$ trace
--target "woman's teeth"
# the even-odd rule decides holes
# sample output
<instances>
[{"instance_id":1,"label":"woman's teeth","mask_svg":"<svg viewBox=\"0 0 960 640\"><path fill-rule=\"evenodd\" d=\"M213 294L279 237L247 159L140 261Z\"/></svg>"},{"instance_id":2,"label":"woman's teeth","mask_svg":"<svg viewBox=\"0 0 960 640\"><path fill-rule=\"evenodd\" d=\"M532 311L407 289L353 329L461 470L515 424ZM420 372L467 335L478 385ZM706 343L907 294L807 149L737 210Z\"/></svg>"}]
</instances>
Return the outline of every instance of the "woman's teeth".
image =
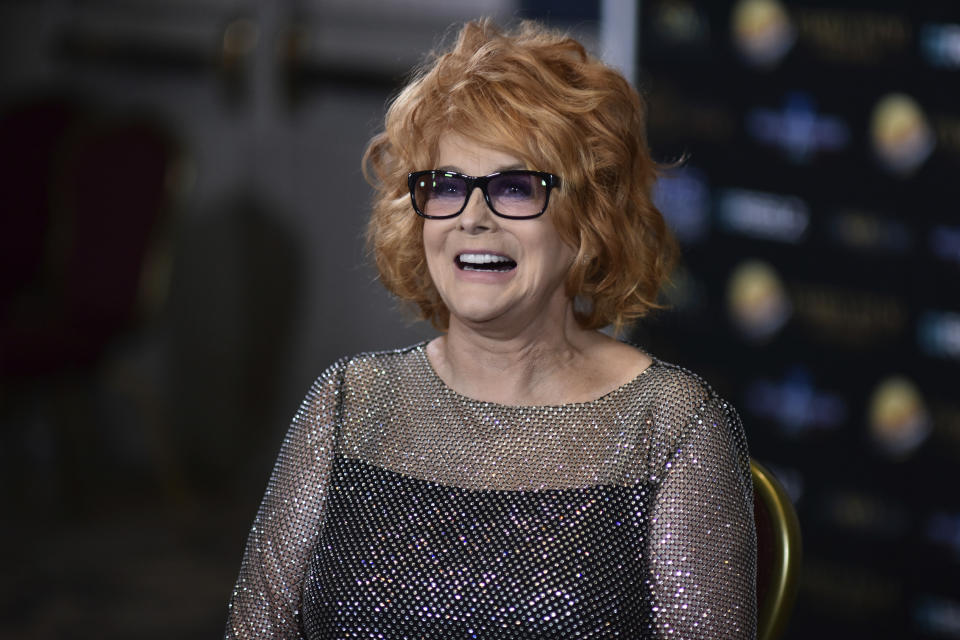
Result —
<instances>
[{"instance_id":1,"label":"woman's teeth","mask_svg":"<svg viewBox=\"0 0 960 640\"><path fill-rule=\"evenodd\" d=\"M462 269L470 271L507 271L516 267L515 261L503 256L483 253L485 254L460 254L457 258L458 266Z\"/></svg>"}]
</instances>

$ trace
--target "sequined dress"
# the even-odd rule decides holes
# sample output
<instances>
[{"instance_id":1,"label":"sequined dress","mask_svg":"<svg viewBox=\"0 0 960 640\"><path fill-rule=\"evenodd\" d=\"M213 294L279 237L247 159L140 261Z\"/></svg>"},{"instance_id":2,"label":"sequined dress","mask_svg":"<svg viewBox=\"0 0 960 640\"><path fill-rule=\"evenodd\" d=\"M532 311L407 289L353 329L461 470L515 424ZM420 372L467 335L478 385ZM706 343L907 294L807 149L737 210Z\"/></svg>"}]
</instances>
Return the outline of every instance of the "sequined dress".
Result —
<instances>
[{"instance_id":1,"label":"sequined dress","mask_svg":"<svg viewBox=\"0 0 960 640\"><path fill-rule=\"evenodd\" d=\"M430 366L423 343L405 349L363 355L339 361L316 380L292 422L251 531L229 610L226 638L340 639L345 638L428 639L613 638L742 639L755 637L755 539L751 482L745 439L736 412L695 375L658 359L638 377L594 401L553 406L507 406L470 399L448 388Z\"/></svg>"}]
</instances>

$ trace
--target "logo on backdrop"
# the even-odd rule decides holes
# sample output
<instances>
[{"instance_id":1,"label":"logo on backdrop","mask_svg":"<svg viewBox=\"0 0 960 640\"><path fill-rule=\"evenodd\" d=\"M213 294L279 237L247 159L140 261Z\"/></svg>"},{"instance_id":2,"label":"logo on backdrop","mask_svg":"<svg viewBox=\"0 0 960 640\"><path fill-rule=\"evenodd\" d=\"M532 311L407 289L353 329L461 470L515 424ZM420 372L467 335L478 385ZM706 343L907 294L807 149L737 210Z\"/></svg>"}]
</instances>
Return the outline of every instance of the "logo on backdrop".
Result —
<instances>
[{"instance_id":1,"label":"logo on backdrop","mask_svg":"<svg viewBox=\"0 0 960 640\"><path fill-rule=\"evenodd\" d=\"M955 263L957 267L960 266L960 226L936 225L930 231L929 240L929 244L933 254L942 260Z\"/></svg>"},{"instance_id":2,"label":"logo on backdrop","mask_svg":"<svg viewBox=\"0 0 960 640\"><path fill-rule=\"evenodd\" d=\"M731 19L731 27L734 44L748 63L758 68L771 68L777 65L792 47L796 39L796 32L785 9L778 0L742 0L733 7Z\"/></svg>"},{"instance_id":3,"label":"logo on backdrop","mask_svg":"<svg viewBox=\"0 0 960 640\"><path fill-rule=\"evenodd\" d=\"M914 37L912 26L906 18L900 15L869 10L864 11L830 8L797 7L794 14L799 40L805 50L809 50L817 57L825 61L864 65L876 65L887 60L896 60L907 54Z\"/></svg>"},{"instance_id":4,"label":"logo on backdrop","mask_svg":"<svg viewBox=\"0 0 960 640\"><path fill-rule=\"evenodd\" d=\"M926 117L919 104L911 97L902 93L891 93L880 99L872 111L870 122L870 136L873 149L882 166L892 173L907 176L916 171L929 157L935 146L935 137Z\"/></svg>"},{"instance_id":5,"label":"logo on backdrop","mask_svg":"<svg viewBox=\"0 0 960 640\"><path fill-rule=\"evenodd\" d=\"M903 300L893 296L878 294L862 290L830 287L824 285L796 284L791 287L796 317L821 340L828 343L841 345L846 348L875 346L879 342L900 334L905 328L908 318L908 313Z\"/></svg>"},{"instance_id":6,"label":"logo on backdrop","mask_svg":"<svg viewBox=\"0 0 960 640\"><path fill-rule=\"evenodd\" d=\"M904 254L914 247L914 234L912 229L900 221L883 218L870 212L846 209L837 212L829 220L827 227L831 239L841 246L857 250L894 254Z\"/></svg>"},{"instance_id":7,"label":"logo on backdrop","mask_svg":"<svg viewBox=\"0 0 960 640\"><path fill-rule=\"evenodd\" d=\"M746 130L749 135L760 143L781 149L786 157L799 164L808 163L816 154L824 152L837 152L849 146L850 138L849 128L841 118L833 115L817 113L813 97L805 92L796 91L786 94L783 107L779 110L757 107L749 110L746 115Z\"/></svg>"},{"instance_id":8,"label":"logo on backdrop","mask_svg":"<svg viewBox=\"0 0 960 640\"><path fill-rule=\"evenodd\" d=\"M677 45L692 46L708 46L710 38L710 28L708 19L701 8L692 3L679 0L654 3L651 9L651 21L654 32L666 43Z\"/></svg>"},{"instance_id":9,"label":"logo on backdrop","mask_svg":"<svg viewBox=\"0 0 960 640\"><path fill-rule=\"evenodd\" d=\"M919 37L922 56L932 67L947 69L960 69L960 24L945 23L947 24L926 24L921 28Z\"/></svg>"},{"instance_id":10,"label":"logo on backdrop","mask_svg":"<svg viewBox=\"0 0 960 640\"><path fill-rule=\"evenodd\" d=\"M746 407L753 415L773 421L788 436L797 437L811 431L836 429L842 426L847 416L847 404L841 395L816 388L812 374L805 366L796 366L787 372L782 380L757 379L749 384L746 390Z\"/></svg>"},{"instance_id":11,"label":"logo on backdrop","mask_svg":"<svg viewBox=\"0 0 960 640\"><path fill-rule=\"evenodd\" d=\"M809 227L810 213L807 204L798 196L777 194L743 189L726 189L719 195L719 219L724 230L746 236L756 238L796 244L803 240Z\"/></svg>"},{"instance_id":12,"label":"logo on backdrop","mask_svg":"<svg viewBox=\"0 0 960 640\"><path fill-rule=\"evenodd\" d=\"M709 230L709 219L711 199L706 176L699 170L689 167L683 167L666 173L658 179L654 189L653 197L655 206L660 210L677 239L684 244L693 244L702 240Z\"/></svg>"},{"instance_id":13,"label":"logo on backdrop","mask_svg":"<svg viewBox=\"0 0 960 640\"><path fill-rule=\"evenodd\" d=\"M912 381L902 376L893 376L882 381L874 390L868 404L868 421L870 432L875 443L885 452L894 457L905 457L914 451L929 435L931 428L930 416L920 392Z\"/></svg>"},{"instance_id":14,"label":"logo on backdrop","mask_svg":"<svg viewBox=\"0 0 960 640\"><path fill-rule=\"evenodd\" d=\"M960 312L930 311L923 312L917 324L918 342L920 347L924 353L935 357L960 361Z\"/></svg>"},{"instance_id":15,"label":"logo on backdrop","mask_svg":"<svg viewBox=\"0 0 960 640\"><path fill-rule=\"evenodd\" d=\"M669 139L725 144L732 139L737 128L735 119L727 107L716 101L691 101L680 91L670 88L667 82L658 84L659 89L650 96L649 105L649 131Z\"/></svg>"},{"instance_id":16,"label":"logo on backdrop","mask_svg":"<svg viewBox=\"0 0 960 640\"><path fill-rule=\"evenodd\" d=\"M742 263L736 267L729 278L727 289L727 303L729 315L734 325L746 339L756 342L763 342L773 337L783 326L790 317L792 307L779 275L768 263L756 259Z\"/></svg>"}]
</instances>

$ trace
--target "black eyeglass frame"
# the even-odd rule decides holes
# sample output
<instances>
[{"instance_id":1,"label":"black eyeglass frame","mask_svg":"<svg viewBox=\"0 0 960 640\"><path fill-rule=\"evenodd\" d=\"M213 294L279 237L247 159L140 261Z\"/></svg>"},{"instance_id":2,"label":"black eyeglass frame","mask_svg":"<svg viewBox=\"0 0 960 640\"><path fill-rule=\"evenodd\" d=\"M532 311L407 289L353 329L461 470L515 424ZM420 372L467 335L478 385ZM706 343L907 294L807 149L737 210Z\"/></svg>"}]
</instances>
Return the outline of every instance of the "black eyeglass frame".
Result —
<instances>
[{"instance_id":1,"label":"black eyeglass frame","mask_svg":"<svg viewBox=\"0 0 960 640\"><path fill-rule=\"evenodd\" d=\"M550 173L530 170L512 170L497 172L485 176L475 177L455 172L434 169L408 173L408 187L414 211L420 216L427 219L449 219L460 215L465 209L475 188L480 188L486 203L491 212L499 217L507 219L530 219L539 217L545 212L549 203L551 190L555 187L559 187L561 183L560 177ZM542 179L546 184L546 190L543 207L538 213L521 216L508 215L498 212L494 207L487 189L488 185L491 180L501 176L518 174L523 175L531 175ZM429 174L436 174L463 179L466 185L466 193L463 204L459 210L454 213L445 215L429 215L419 209L416 200L416 181L421 177Z\"/></svg>"}]
</instances>

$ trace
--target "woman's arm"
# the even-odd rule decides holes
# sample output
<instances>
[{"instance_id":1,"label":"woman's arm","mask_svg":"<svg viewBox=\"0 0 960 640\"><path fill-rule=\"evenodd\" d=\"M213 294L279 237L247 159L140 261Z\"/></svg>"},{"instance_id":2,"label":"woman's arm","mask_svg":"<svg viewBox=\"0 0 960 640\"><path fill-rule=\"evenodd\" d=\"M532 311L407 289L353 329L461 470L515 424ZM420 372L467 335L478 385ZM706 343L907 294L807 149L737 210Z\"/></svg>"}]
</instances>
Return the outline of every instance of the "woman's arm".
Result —
<instances>
[{"instance_id":1,"label":"woman's arm","mask_svg":"<svg viewBox=\"0 0 960 640\"><path fill-rule=\"evenodd\" d=\"M231 598L225 639L301 639L299 619L302 586L311 552L320 528L328 476L334 452L336 425L345 363L339 362L328 369L315 381L295 416L286 436L248 539L237 582Z\"/></svg>"},{"instance_id":2,"label":"woman's arm","mask_svg":"<svg viewBox=\"0 0 960 640\"><path fill-rule=\"evenodd\" d=\"M652 592L654 637L701 640L732 639L742 640L756 637L756 539L751 478L745 440L741 423L734 409L715 396L695 414L689 432L666 465L662 483L654 499L648 545L648 584Z\"/></svg>"}]
</instances>

